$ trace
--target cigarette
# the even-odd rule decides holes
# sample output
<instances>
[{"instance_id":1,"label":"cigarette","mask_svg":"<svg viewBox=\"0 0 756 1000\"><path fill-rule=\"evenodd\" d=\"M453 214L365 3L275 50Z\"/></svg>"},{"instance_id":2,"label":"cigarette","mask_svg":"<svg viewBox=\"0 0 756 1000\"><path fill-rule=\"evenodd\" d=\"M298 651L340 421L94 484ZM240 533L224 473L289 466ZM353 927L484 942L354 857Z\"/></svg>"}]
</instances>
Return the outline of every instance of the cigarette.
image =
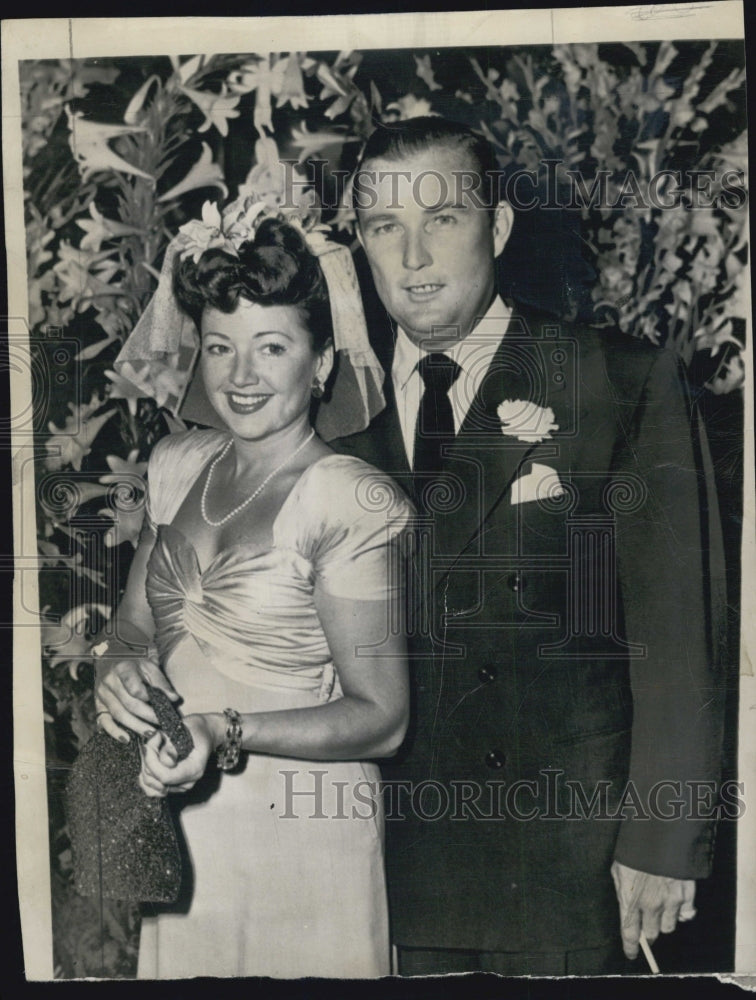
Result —
<instances>
[{"instance_id":1,"label":"cigarette","mask_svg":"<svg viewBox=\"0 0 756 1000\"><path fill-rule=\"evenodd\" d=\"M642 930L639 937L639 943L650 969L653 974L660 974L660 970L652 952L651 948Z\"/></svg>"}]
</instances>

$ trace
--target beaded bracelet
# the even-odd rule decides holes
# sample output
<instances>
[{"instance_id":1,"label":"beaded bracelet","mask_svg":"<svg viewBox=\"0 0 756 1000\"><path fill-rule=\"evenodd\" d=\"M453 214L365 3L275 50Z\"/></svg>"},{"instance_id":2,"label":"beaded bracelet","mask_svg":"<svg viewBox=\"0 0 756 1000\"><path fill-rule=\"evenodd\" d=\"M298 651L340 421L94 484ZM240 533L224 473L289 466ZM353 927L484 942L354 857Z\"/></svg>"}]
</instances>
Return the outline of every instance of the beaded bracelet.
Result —
<instances>
[{"instance_id":1,"label":"beaded bracelet","mask_svg":"<svg viewBox=\"0 0 756 1000\"><path fill-rule=\"evenodd\" d=\"M226 708L223 713L226 719L227 724L224 742L217 749L217 767L225 772L231 770L238 764L242 743L242 731L241 718L238 712L230 708Z\"/></svg>"}]
</instances>

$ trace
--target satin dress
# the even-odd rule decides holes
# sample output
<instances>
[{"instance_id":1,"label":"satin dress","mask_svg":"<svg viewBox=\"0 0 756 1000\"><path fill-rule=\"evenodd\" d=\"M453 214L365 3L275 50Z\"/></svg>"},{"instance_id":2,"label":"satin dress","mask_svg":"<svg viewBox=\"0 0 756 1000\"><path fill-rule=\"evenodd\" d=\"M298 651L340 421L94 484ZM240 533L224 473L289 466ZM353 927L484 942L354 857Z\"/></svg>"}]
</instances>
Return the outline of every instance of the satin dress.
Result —
<instances>
[{"instance_id":1,"label":"satin dress","mask_svg":"<svg viewBox=\"0 0 756 1000\"><path fill-rule=\"evenodd\" d=\"M374 762L314 762L244 753L241 773L220 773L211 756L205 776L190 793L170 796L188 859L180 902L143 917L138 969L139 978L178 978L199 976L376 977L390 973L382 811L378 792L379 770ZM182 697L182 713L217 712L231 706L241 713L319 706L342 696L339 680L314 604L315 584L336 596L375 601L399 585L397 552L408 535L413 508L389 478L357 458L326 455L303 472L275 518L272 546L264 551L243 543L224 550L201 570L191 540L170 525L190 488L229 438L220 431L192 431L166 437L155 447L148 469L147 526L156 536L147 574L147 596L156 624L156 645L164 671Z\"/></svg>"}]
</instances>

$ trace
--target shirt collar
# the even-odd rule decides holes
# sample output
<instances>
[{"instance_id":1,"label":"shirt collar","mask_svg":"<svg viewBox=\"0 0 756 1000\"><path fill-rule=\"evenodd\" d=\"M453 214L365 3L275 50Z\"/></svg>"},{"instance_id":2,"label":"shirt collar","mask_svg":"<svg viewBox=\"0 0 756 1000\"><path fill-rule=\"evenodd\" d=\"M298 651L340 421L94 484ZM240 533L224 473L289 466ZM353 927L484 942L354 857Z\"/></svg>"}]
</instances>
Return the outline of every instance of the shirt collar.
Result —
<instances>
[{"instance_id":1,"label":"shirt collar","mask_svg":"<svg viewBox=\"0 0 756 1000\"><path fill-rule=\"evenodd\" d=\"M486 313L468 336L451 348L439 353L443 353L454 360L464 372L470 372L472 364L477 371L485 373L501 341L511 316L512 309L497 295ZM425 352L409 339L403 329L398 327L392 370L392 378L398 389L403 390L421 358Z\"/></svg>"}]
</instances>

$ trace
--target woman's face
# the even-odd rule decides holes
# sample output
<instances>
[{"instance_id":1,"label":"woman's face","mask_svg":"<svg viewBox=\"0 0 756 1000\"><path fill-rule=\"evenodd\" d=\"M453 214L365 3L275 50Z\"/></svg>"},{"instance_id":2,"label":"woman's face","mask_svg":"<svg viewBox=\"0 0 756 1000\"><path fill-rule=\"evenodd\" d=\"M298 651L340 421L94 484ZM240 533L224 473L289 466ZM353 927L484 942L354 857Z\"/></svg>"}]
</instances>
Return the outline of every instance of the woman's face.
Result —
<instances>
[{"instance_id":1,"label":"woman's face","mask_svg":"<svg viewBox=\"0 0 756 1000\"><path fill-rule=\"evenodd\" d=\"M201 366L207 395L213 407L234 434L245 439L263 438L292 426L308 412L314 379L325 382L333 362L333 352L330 346L320 353L313 350L311 336L302 313L296 306L262 305L240 298L236 309L230 314L209 307L203 312L201 324L202 343Z\"/></svg>"}]
</instances>

